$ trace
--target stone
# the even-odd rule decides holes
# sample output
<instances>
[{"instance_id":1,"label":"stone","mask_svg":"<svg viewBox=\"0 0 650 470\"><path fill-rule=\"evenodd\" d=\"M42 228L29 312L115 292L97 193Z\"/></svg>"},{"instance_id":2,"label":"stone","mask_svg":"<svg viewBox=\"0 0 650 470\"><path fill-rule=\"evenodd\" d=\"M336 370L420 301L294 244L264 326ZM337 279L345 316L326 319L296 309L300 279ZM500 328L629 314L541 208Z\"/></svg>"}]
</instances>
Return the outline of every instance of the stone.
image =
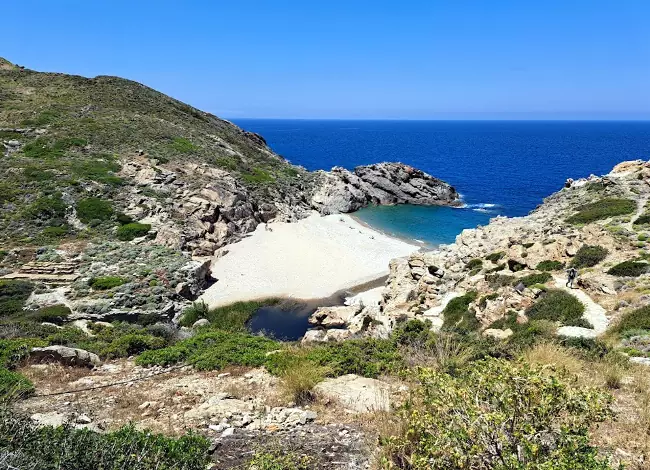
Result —
<instances>
[{"instance_id":1,"label":"stone","mask_svg":"<svg viewBox=\"0 0 650 470\"><path fill-rule=\"evenodd\" d=\"M315 342L321 342L326 341L326 331L319 329L310 329L305 332L305 334L301 340L301 343L304 344Z\"/></svg>"},{"instance_id":2,"label":"stone","mask_svg":"<svg viewBox=\"0 0 650 470\"><path fill-rule=\"evenodd\" d=\"M29 357L30 361L39 362L56 362L70 366L95 367L101 365L101 360L96 354L80 349L61 346L49 346L45 347L32 348Z\"/></svg>"},{"instance_id":3,"label":"stone","mask_svg":"<svg viewBox=\"0 0 650 470\"><path fill-rule=\"evenodd\" d=\"M76 423L79 424L90 424L92 421L92 419L85 414L80 414L82 415L77 416L75 420Z\"/></svg>"},{"instance_id":4,"label":"stone","mask_svg":"<svg viewBox=\"0 0 650 470\"><path fill-rule=\"evenodd\" d=\"M31 414L31 419L41 426L47 426L58 427L63 425L67 421L64 414L54 411L49 412Z\"/></svg>"},{"instance_id":5,"label":"stone","mask_svg":"<svg viewBox=\"0 0 650 470\"><path fill-rule=\"evenodd\" d=\"M509 337L513 335L513 331L509 328L505 330L499 329L494 329L490 328L483 331L482 335L486 337L490 337L499 340L507 339Z\"/></svg>"},{"instance_id":6,"label":"stone","mask_svg":"<svg viewBox=\"0 0 650 470\"><path fill-rule=\"evenodd\" d=\"M314 388L315 392L341 405L358 413L362 413L376 411L390 411L390 394L391 388L389 384L375 379L361 377L354 374L349 374L337 378L327 379L318 384Z\"/></svg>"},{"instance_id":7,"label":"stone","mask_svg":"<svg viewBox=\"0 0 650 470\"><path fill-rule=\"evenodd\" d=\"M234 434L234 428L230 427L230 428L224 430L222 434L221 433L221 438L230 436Z\"/></svg>"},{"instance_id":8,"label":"stone","mask_svg":"<svg viewBox=\"0 0 650 470\"><path fill-rule=\"evenodd\" d=\"M197 320L192 326L192 328L198 328L204 326L206 326L210 324L210 321L204 318Z\"/></svg>"}]
</instances>

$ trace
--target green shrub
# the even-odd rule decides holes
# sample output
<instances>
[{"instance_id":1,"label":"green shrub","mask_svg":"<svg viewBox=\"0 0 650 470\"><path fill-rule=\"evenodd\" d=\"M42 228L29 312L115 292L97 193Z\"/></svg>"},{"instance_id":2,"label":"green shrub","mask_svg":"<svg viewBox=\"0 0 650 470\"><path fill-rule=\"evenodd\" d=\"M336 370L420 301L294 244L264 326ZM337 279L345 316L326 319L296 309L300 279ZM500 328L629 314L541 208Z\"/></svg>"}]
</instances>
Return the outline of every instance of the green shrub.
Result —
<instances>
[{"instance_id":1,"label":"green shrub","mask_svg":"<svg viewBox=\"0 0 650 470\"><path fill-rule=\"evenodd\" d=\"M481 309L485 309L487 305L487 301L496 299L498 297L498 293L494 292L495 293L488 294L480 298L478 305Z\"/></svg>"},{"instance_id":2,"label":"green shrub","mask_svg":"<svg viewBox=\"0 0 650 470\"><path fill-rule=\"evenodd\" d=\"M58 304L56 305L41 308L34 312L29 312L26 316L28 319L39 322L45 322L57 324L63 323L71 313L71 311L67 306Z\"/></svg>"},{"instance_id":3,"label":"green shrub","mask_svg":"<svg viewBox=\"0 0 650 470\"><path fill-rule=\"evenodd\" d=\"M26 301L35 287L29 282L17 280L0 280L0 317L8 316L22 312Z\"/></svg>"},{"instance_id":4,"label":"green shrub","mask_svg":"<svg viewBox=\"0 0 650 470\"><path fill-rule=\"evenodd\" d=\"M116 218L117 222L121 225L126 225L135 222L132 217L129 216L121 212L117 212L116 214Z\"/></svg>"},{"instance_id":5,"label":"green shrub","mask_svg":"<svg viewBox=\"0 0 650 470\"><path fill-rule=\"evenodd\" d=\"M610 396L592 389L581 389L546 368L535 368L505 360L489 359L471 364L453 376L430 369L421 369L418 374L419 386L415 390L413 396L400 412L404 424L399 434L381 436L380 441L384 446L383 460L386 468L409 468L413 470L438 469L518 469L531 468L599 470L610 469L606 458L599 458L597 449L589 444L589 430L593 425L612 416Z\"/></svg>"},{"instance_id":6,"label":"green shrub","mask_svg":"<svg viewBox=\"0 0 650 470\"><path fill-rule=\"evenodd\" d=\"M509 337L507 341L509 348L515 351L521 351L531 347L541 341L550 341L555 339L557 328L553 322L546 320L529 320L527 323L519 324L515 321L507 325L513 330L513 335Z\"/></svg>"},{"instance_id":7,"label":"green shrub","mask_svg":"<svg viewBox=\"0 0 650 470\"><path fill-rule=\"evenodd\" d=\"M69 225L63 225L61 226L55 226L47 227L42 230L41 234L43 237L52 239L61 238L65 237L69 231Z\"/></svg>"},{"instance_id":8,"label":"green shrub","mask_svg":"<svg viewBox=\"0 0 650 470\"><path fill-rule=\"evenodd\" d=\"M154 434L148 431L138 431L132 424L112 432L100 433L86 429L76 429L72 426L54 427L40 427L26 417L21 416L7 407L0 411L0 453L6 459L2 462L12 468L26 468L42 470L172 470L203 470L208 467L209 459L208 453L209 441L203 437L191 433L178 438L167 437L161 434Z\"/></svg>"},{"instance_id":9,"label":"green shrub","mask_svg":"<svg viewBox=\"0 0 650 470\"><path fill-rule=\"evenodd\" d=\"M21 398L34 393L34 387L31 381L19 373L0 368L0 405L1 407L3 402Z\"/></svg>"},{"instance_id":10,"label":"green shrub","mask_svg":"<svg viewBox=\"0 0 650 470\"><path fill-rule=\"evenodd\" d=\"M114 288L124 284L128 282L128 280L124 278L117 276L102 276L100 277L91 278L88 282L89 286L95 289L100 290L106 290Z\"/></svg>"},{"instance_id":11,"label":"green shrub","mask_svg":"<svg viewBox=\"0 0 650 470\"><path fill-rule=\"evenodd\" d=\"M199 147L195 145L189 140L185 138L175 138L171 144L171 148L176 151L182 153L193 153L197 151Z\"/></svg>"},{"instance_id":12,"label":"green shrub","mask_svg":"<svg viewBox=\"0 0 650 470\"><path fill-rule=\"evenodd\" d=\"M514 285L521 283L523 283L525 287L530 287L536 284L544 284L552 279L552 275L546 271L541 273L537 273L531 274L515 280L513 282Z\"/></svg>"},{"instance_id":13,"label":"green shrub","mask_svg":"<svg viewBox=\"0 0 650 470\"><path fill-rule=\"evenodd\" d=\"M212 327L228 331L246 331L246 324L252 317L257 310L266 306L270 306L278 304L281 300L272 298L256 301L247 301L239 302L226 306L216 308L209 311L206 317L210 322Z\"/></svg>"},{"instance_id":14,"label":"green shrub","mask_svg":"<svg viewBox=\"0 0 650 470\"><path fill-rule=\"evenodd\" d=\"M650 213L646 212L638 217L634 222L633 224L636 225L643 225L650 224Z\"/></svg>"},{"instance_id":15,"label":"green shrub","mask_svg":"<svg viewBox=\"0 0 650 470\"><path fill-rule=\"evenodd\" d=\"M146 334L139 334L135 333L119 337L113 341L106 347L102 349L99 353L102 357L111 358L115 358L126 357L138 354L148 350L153 350L160 349L166 346L166 341L162 338Z\"/></svg>"},{"instance_id":16,"label":"green shrub","mask_svg":"<svg viewBox=\"0 0 650 470\"><path fill-rule=\"evenodd\" d=\"M633 213L636 209L636 204L633 200L618 198L605 198L593 203L584 205L578 208L578 212L567 219L567 223L578 224L584 224L611 217Z\"/></svg>"},{"instance_id":17,"label":"green shrub","mask_svg":"<svg viewBox=\"0 0 650 470\"><path fill-rule=\"evenodd\" d=\"M37 219L42 219L44 220L56 218L61 219L65 217L66 209L67 207L61 198L61 194L59 193L50 196L44 196L38 198L28 206L25 208L25 215Z\"/></svg>"},{"instance_id":18,"label":"green shrub","mask_svg":"<svg viewBox=\"0 0 650 470\"><path fill-rule=\"evenodd\" d=\"M198 302L193 302L191 306L184 309L181 317L179 323L180 326L189 327L193 325L197 321L200 319L206 318L209 310L206 303L202 301Z\"/></svg>"},{"instance_id":19,"label":"green shrub","mask_svg":"<svg viewBox=\"0 0 650 470\"><path fill-rule=\"evenodd\" d=\"M453 299L446 306L442 313L444 320L443 327L445 330L468 331L473 331L478 329L480 324L475 315L474 311L469 309L469 304L475 300L478 294L474 291L470 291L464 295Z\"/></svg>"},{"instance_id":20,"label":"green shrub","mask_svg":"<svg viewBox=\"0 0 650 470\"><path fill-rule=\"evenodd\" d=\"M645 306L638 309L625 313L618 322L611 330L615 332L622 333L631 330L650 330L650 306Z\"/></svg>"},{"instance_id":21,"label":"green shrub","mask_svg":"<svg viewBox=\"0 0 650 470\"><path fill-rule=\"evenodd\" d=\"M513 272L517 272L525 269L526 265L515 260L511 259L507 261L508 268Z\"/></svg>"},{"instance_id":22,"label":"green shrub","mask_svg":"<svg viewBox=\"0 0 650 470\"><path fill-rule=\"evenodd\" d=\"M198 334L194 337L183 340L171 346L162 349L151 351L146 351L138 357L137 363L144 366L159 365L169 365L184 362L190 364L199 369L206 370L218 370L230 365L258 367L264 364L267 358L266 353L277 349L281 346L277 342L264 337L240 333L228 332L216 330Z\"/></svg>"},{"instance_id":23,"label":"green shrub","mask_svg":"<svg viewBox=\"0 0 650 470\"><path fill-rule=\"evenodd\" d=\"M485 259L494 263L497 263L500 259L504 257L506 253L503 251L499 251L501 252L495 252L490 254L485 257Z\"/></svg>"},{"instance_id":24,"label":"green shrub","mask_svg":"<svg viewBox=\"0 0 650 470\"><path fill-rule=\"evenodd\" d=\"M0 340L0 368L13 369L24 359L28 357L30 350L34 347L44 346L47 344L43 341L38 339L19 338L17 339L10 339Z\"/></svg>"},{"instance_id":25,"label":"green shrub","mask_svg":"<svg viewBox=\"0 0 650 470\"><path fill-rule=\"evenodd\" d=\"M620 263L610 268L607 273L611 275L623 277L637 277L648 272L650 265L649 263L629 260Z\"/></svg>"},{"instance_id":26,"label":"green shrub","mask_svg":"<svg viewBox=\"0 0 650 470\"><path fill-rule=\"evenodd\" d=\"M581 321L584 310L584 305L574 296L564 291L563 290L549 290L545 293L531 306L526 311L526 315L531 319L540 320L542 319L561 323L565 325L572 325L577 321Z\"/></svg>"},{"instance_id":27,"label":"green shrub","mask_svg":"<svg viewBox=\"0 0 650 470\"><path fill-rule=\"evenodd\" d=\"M109 220L113 214L113 209L110 202L97 198L96 197L83 199L78 201L76 207L77 217L84 223L88 223L92 220L101 220L99 221Z\"/></svg>"},{"instance_id":28,"label":"green shrub","mask_svg":"<svg viewBox=\"0 0 650 470\"><path fill-rule=\"evenodd\" d=\"M415 319L400 323L394 328L391 337L396 344L400 346L417 347L425 346L433 340L435 335L431 330L431 323L429 320L423 321Z\"/></svg>"},{"instance_id":29,"label":"green shrub","mask_svg":"<svg viewBox=\"0 0 650 470\"><path fill-rule=\"evenodd\" d=\"M317 467L312 466L313 458L308 456L303 456L284 450L266 450L256 452L246 465L243 470L310 470Z\"/></svg>"},{"instance_id":30,"label":"green shrub","mask_svg":"<svg viewBox=\"0 0 650 470\"><path fill-rule=\"evenodd\" d=\"M128 223L121 226L117 229L117 239L124 241L130 241L138 237L144 236L148 233L151 228L151 224L132 223Z\"/></svg>"},{"instance_id":31,"label":"green shrub","mask_svg":"<svg viewBox=\"0 0 650 470\"><path fill-rule=\"evenodd\" d=\"M569 265L571 267L578 268L593 267L605 259L609 253L609 251L603 247L599 246L584 245L579 249L577 250L576 254L571 261Z\"/></svg>"},{"instance_id":32,"label":"green shrub","mask_svg":"<svg viewBox=\"0 0 650 470\"><path fill-rule=\"evenodd\" d=\"M562 270L565 266L563 262L552 260L545 260L537 264L536 268L537 270L546 272Z\"/></svg>"},{"instance_id":33,"label":"green shrub","mask_svg":"<svg viewBox=\"0 0 650 470\"><path fill-rule=\"evenodd\" d=\"M25 157L39 159L49 159L62 157L64 153L62 149L53 147L46 138L40 137L39 138L25 145L22 150Z\"/></svg>"},{"instance_id":34,"label":"green shrub","mask_svg":"<svg viewBox=\"0 0 650 470\"><path fill-rule=\"evenodd\" d=\"M492 289L496 289L504 286L511 285L514 279L514 276L501 274L490 274L485 276L485 280L487 281L489 285Z\"/></svg>"},{"instance_id":35,"label":"green shrub","mask_svg":"<svg viewBox=\"0 0 650 470\"><path fill-rule=\"evenodd\" d=\"M275 181L275 177L267 171L260 168L255 168L248 173L244 173L241 175L242 179L248 183L255 184L259 184L270 183Z\"/></svg>"},{"instance_id":36,"label":"green shrub","mask_svg":"<svg viewBox=\"0 0 650 470\"><path fill-rule=\"evenodd\" d=\"M476 258L471 260L466 264L465 268L468 270L473 270L478 268L482 268L483 264L483 260L479 259Z\"/></svg>"}]
</instances>

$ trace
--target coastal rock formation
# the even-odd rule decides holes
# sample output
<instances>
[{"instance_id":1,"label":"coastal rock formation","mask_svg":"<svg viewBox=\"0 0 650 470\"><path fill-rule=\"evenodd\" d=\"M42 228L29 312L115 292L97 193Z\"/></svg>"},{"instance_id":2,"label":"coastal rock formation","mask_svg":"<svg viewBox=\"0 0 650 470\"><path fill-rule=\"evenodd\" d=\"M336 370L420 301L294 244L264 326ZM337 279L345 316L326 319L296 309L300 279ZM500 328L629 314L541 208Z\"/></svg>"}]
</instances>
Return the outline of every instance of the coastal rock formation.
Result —
<instances>
[{"instance_id":1,"label":"coastal rock formation","mask_svg":"<svg viewBox=\"0 0 650 470\"><path fill-rule=\"evenodd\" d=\"M93 367L98 366L102 363L100 359L96 354L80 349L61 346L49 346L47 347L40 347L32 348L29 356L31 361L38 362L57 362L67 366Z\"/></svg>"},{"instance_id":2,"label":"coastal rock formation","mask_svg":"<svg viewBox=\"0 0 650 470\"><path fill-rule=\"evenodd\" d=\"M336 307L319 313L312 322L322 329L309 331L306 338L317 341L334 340L324 324L325 316L339 329L344 328L350 334L338 333L344 337L372 336L383 337L401 321L409 319L429 320L433 330L443 327L445 307L455 298L473 292L468 308L475 316L481 330L488 336L506 338L512 333L506 328L490 327L493 323L512 315L510 322L527 323L526 311L544 294L545 286L572 293L586 309L581 322L593 327L561 327L558 332L592 337L602 332L614 311L619 309L618 294L626 293L625 309L647 305L647 296L639 294L650 279L647 274L635 279L617 277L608 271L610 267L624 261L639 259L639 249L646 246L646 222L636 223L645 213L650 196L650 163L641 161L619 163L609 175L569 181L565 188L545 199L544 203L527 216L514 218L494 217L487 226L464 230L453 244L441 246L435 251L415 253L406 259L393 259L380 306L365 307L341 324ZM581 247L598 246L605 250L606 257L581 272L578 281L580 292L564 289L565 278L561 274L576 256ZM604 201L624 201L633 208L622 214L602 215L587 223L572 223L569 219L589 204ZM599 311L597 328L592 318L594 310Z\"/></svg>"},{"instance_id":3,"label":"coastal rock formation","mask_svg":"<svg viewBox=\"0 0 650 470\"><path fill-rule=\"evenodd\" d=\"M323 214L352 212L369 205L415 204L420 205L459 205L459 195L452 186L422 171L401 163L381 163L367 166L360 166L351 171L336 166L329 172L319 171L320 181L311 199L312 206Z\"/></svg>"}]
</instances>

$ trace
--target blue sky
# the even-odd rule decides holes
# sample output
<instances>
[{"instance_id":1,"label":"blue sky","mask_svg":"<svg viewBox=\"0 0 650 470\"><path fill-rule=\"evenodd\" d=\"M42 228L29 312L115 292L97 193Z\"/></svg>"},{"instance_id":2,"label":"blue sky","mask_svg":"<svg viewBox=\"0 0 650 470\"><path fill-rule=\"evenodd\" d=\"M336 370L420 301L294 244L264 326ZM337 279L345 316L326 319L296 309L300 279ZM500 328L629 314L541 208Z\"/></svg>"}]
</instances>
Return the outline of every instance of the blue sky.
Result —
<instances>
[{"instance_id":1,"label":"blue sky","mask_svg":"<svg viewBox=\"0 0 650 470\"><path fill-rule=\"evenodd\" d=\"M646 0L517 0L287 1L147 1L143 0L45 1L22 0L4 3L0 43L0 56L35 70L67 72L86 76L117 75L139 81L202 109L225 117L448 119L650 119L650 3Z\"/></svg>"}]
</instances>

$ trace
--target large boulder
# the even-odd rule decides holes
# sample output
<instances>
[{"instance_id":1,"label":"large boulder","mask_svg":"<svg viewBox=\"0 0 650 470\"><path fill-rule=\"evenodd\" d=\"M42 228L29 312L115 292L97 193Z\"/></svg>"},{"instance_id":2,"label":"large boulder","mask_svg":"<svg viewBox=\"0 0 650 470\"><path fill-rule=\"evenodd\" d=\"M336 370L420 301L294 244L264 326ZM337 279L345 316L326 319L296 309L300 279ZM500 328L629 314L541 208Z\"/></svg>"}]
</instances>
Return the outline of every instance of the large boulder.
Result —
<instances>
[{"instance_id":1,"label":"large boulder","mask_svg":"<svg viewBox=\"0 0 650 470\"><path fill-rule=\"evenodd\" d=\"M384 382L374 379L362 377L354 374L349 374L337 378L327 379L317 385L314 389L320 395L349 409L358 413L377 411L388 411L390 408L390 396L391 386Z\"/></svg>"},{"instance_id":2,"label":"large boulder","mask_svg":"<svg viewBox=\"0 0 650 470\"><path fill-rule=\"evenodd\" d=\"M29 357L30 361L39 362L57 362L64 365L71 366L91 367L99 366L101 362L100 358L95 354L82 349L73 348L57 345L59 346L38 347L31 350Z\"/></svg>"}]
</instances>

